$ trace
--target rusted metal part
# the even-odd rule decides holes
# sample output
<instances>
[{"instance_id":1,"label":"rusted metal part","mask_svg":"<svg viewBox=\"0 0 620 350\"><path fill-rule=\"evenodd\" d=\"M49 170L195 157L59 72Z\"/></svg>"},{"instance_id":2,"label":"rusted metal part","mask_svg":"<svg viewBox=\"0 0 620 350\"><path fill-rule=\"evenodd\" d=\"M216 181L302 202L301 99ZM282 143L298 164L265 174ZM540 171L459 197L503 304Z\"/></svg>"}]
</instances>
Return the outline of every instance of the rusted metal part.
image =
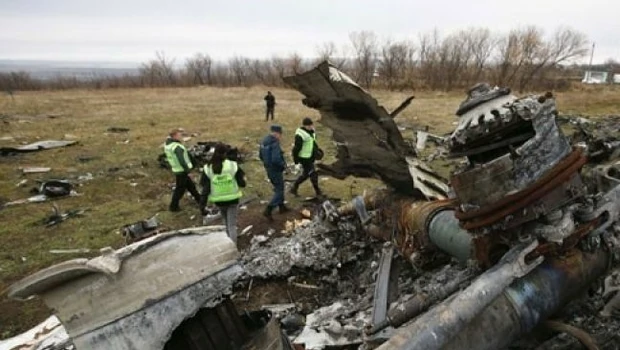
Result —
<instances>
[{"instance_id":1,"label":"rusted metal part","mask_svg":"<svg viewBox=\"0 0 620 350\"><path fill-rule=\"evenodd\" d=\"M587 160L580 150L575 150L572 155L564 160L555 168L534 184L523 191L509 196L491 205L473 211L463 211L460 206L456 215L462 223L463 228L471 230L492 225L512 214L521 211L519 219L508 222L504 225L505 229L517 226L527 221L532 220L585 194L585 190L577 171L585 164ZM539 209L523 211L521 210L538 202L544 203L545 205L538 205Z\"/></svg>"},{"instance_id":2,"label":"rusted metal part","mask_svg":"<svg viewBox=\"0 0 620 350\"><path fill-rule=\"evenodd\" d=\"M465 290L435 307L421 316L413 323L399 330L395 336L378 349L441 349L488 305L508 287L515 279L525 276L538 266L544 260L540 258L530 262L526 261L526 256L539 244L535 242L521 244L514 247L504 256L500 262L474 280ZM408 338L406 342L401 342L404 338L398 335L404 335Z\"/></svg>"},{"instance_id":3,"label":"rusted metal part","mask_svg":"<svg viewBox=\"0 0 620 350\"><path fill-rule=\"evenodd\" d=\"M516 280L485 308L463 325L459 332L446 334L437 331L443 328L446 320L442 315L431 319L423 326L417 321L411 325L401 329L387 342L381 346L379 350L448 349L461 349L484 350L498 349L510 344L521 335L528 332L589 286L594 280L603 274L608 266L610 254L602 250L590 254L574 250L564 257L550 259L522 278ZM425 346L420 347L420 332L433 332ZM459 312L464 308L469 310L469 305L462 304L454 308Z\"/></svg>"},{"instance_id":4,"label":"rusted metal part","mask_svg":"<svg viewBox=\"0 0 620 350\"><path fill-rule=\"evenodd\" d=\"M412 263L417 264L417 260L421 253L432 251L436 249L431 242L427 231L428 221L435 212L451 208L455 205L452 200L440 200L442 201L424 202L418 202L405 201L399 203L400 211L397 227L396 245L402 256L411 261Z\"/></svg>"},{"instance_id":5,"label":"rusted metal part","mask_svg":"<svg viewBox=\"0 0 620 350\"><path fill-rule=\"evenodd\" d=\"M530 332L541 322L555 313L568 302L579 295L607 270L609 265L610 253L604 250L599 250L593 253L584 253L575 249L561 257L549 259L530 274L523 278L516 281L445 346L444 349L460 349L487 350L503 348L516 340L523 334Z\"/></svg>"}]
</instances>

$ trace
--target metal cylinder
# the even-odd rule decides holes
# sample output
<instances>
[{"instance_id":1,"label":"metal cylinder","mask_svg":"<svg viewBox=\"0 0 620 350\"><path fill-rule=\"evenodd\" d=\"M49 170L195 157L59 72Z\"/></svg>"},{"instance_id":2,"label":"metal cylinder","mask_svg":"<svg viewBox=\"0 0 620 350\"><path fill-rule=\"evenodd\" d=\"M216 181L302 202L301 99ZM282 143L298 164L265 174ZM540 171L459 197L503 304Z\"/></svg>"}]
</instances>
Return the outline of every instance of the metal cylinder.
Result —
<instances>
[{"instance_id":1,"label":"metal cylinder","mask_svg":"<svg viewBox=\"0 0 620 350\"><path fill-rule=\"evenodd\" d=\"M455 335L442 349L467 349L482 350L503 348L517 339L520 335L530 331L538 324L556 312L564 305L589 286L593 281L604 273L609 263L609 253L601 250L591 254L573 250L564 257L551 259L547 261L523 278L516 281L512 284L478 315ZM410 345L417 334L407 332L403 329L395 334L390 340L382 345L379 349L411 349ZM430 329L438 325L430 323L426 326ZM437 318L435 322L441 325L442 319Z\"/></svg>"},{"instance_id":2,"label":"metal cylinder","mask_svg":"<svg viewBox=\"0 0 620 350\"><path fill-rule=\"evenodd\" d=\"M441 250L454 257L461 262L466 262L472 256L472 237L469 232L460 228L458 219L455 216L454 210L442 210L434 215L430 220L428 227L428 235L431 242Z\"/></svg>"},{"instance_id":3,"label":"metal cylinder","mask_svg":"<svg viewBox=\"0 0 620 350\"><path fill-rule=\"evenodd\" d=\"M609 253L601 250L591 254L575 250L565 257L549 260L523 279L517 280L499 297L477 317L450 342L446 349L496 349L505 347L515 340L522 334L529 332L542 321L554 314L564 305L582 292L607 270L609 262Z\"/></svg>"}]
</instances>

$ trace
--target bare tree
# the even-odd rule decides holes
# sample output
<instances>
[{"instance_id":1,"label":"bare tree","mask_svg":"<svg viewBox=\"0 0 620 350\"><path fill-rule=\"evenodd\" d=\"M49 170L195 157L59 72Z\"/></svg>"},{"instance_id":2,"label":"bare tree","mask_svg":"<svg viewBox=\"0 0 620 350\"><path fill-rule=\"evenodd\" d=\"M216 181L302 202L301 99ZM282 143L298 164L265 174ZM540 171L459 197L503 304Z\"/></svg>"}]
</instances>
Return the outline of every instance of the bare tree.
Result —
<instances>
[{"instance_id":1,"label":"bare tree","mask_svg":"<svg viewBox=\"0 0 620 350\"><path fill-rule=\"evenodd\" d=\"M469 48L469 52L471 52L473 61L472 66L472 70L468 84L475 83L479 81L497 44L497 40L492 36L491 31L487 28L470 28L465 34Z\"/></svg>"},{"instance_id":2,"label":"bare tree","mask_svg":"<svg viewBox=\"0 0 620 350\"><path fill-rule=\"evenodd\" d=\"M141 76L146 80L147 85L152 86L174 86L177 80L174 68L174 59L170 59L166 57L164 52L160 51L156 51L156 58L146 63L142 64L140 71Z\"/></svg>"},{"instance_id":3,"label":"bare tree","mask_svg":"<svg viewBox=\"0 0 620 350\"><path fill-rule=\"evenodd\" d=\"M185 67L194 84L206 85L211 85L212 83L211 73L212 65L212 60L210 56L206 54L197 53L193 57L186 60Z\"/></svg>"},{"instance_id":4,"label":"bare tree","mask_svg":"<svg viewBox=\"0 0 620 350\"><path fill-rule=\"evenodd\" d=\"M349 35L355 56L354 61L354 67L356 80L366 87L370 87L373 81L376 69L377 61L377 39L375 33L368 31L362 31L360 32L354 32Z\"/></svg>"},{"instance_id":5,"label":"bare tree","mask_svg":"<svg viewBox=\"0 0 620 350\"><path fill-rule=\"evenodd\" d=\"M381 58L380 58L377 70L379 75L386 85L389 90L394 89L399 82L408 81L412 73L414 61L414 56L415 50L412 43L406 41L394 42L388 40L382 45L381 52Z\"/></svg>"}]
</instances>

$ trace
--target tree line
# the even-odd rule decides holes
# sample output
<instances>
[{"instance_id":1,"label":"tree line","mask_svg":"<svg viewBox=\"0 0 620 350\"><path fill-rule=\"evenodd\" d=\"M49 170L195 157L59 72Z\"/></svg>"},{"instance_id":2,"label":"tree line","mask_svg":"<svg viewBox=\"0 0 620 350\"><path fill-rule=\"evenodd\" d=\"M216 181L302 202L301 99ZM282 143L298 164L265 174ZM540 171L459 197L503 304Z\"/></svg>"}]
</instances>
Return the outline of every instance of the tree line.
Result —
<instances>
[{"instance_id":1,"label":"tree line","mask_svg":"<svg viewBox=\"0 0 620 350\"><path fill-rule=\"evenodd\" d=\"M588 54L589 44L586 35L570 28L561 27L550 33L546 33L539 27L529 26L511 30L507 33L497 34L486 28L468 28L446 35L441 35L437 30L406 40L380 39L373 31L350 32L348 43L339 47L334 42L326 42L317 46L314 58L305 58L296 53L283 57L275 56L269 59L255 59L243 56L236 56L224 61L216 61L206 53L198 53L181 63L159 51L154 58L140 65L136 73L119 76L107 75L94 75L86 79L74 77L60 77L45 80L34 78L27 72L0 73L0 88L6 91L48 89L89 88L179 87L202 85L224 87L262 85L269 86L283 86L282 77L307 70L326 59L349 75L365 88L383 88L391 90L418 89L442 90L465 89L477 82L484 81L503 86L508 86L521 91L529 89L561 89L569 87L571 80L580 79L583 71L574 63Z\"/></svg>"}]
</instances>

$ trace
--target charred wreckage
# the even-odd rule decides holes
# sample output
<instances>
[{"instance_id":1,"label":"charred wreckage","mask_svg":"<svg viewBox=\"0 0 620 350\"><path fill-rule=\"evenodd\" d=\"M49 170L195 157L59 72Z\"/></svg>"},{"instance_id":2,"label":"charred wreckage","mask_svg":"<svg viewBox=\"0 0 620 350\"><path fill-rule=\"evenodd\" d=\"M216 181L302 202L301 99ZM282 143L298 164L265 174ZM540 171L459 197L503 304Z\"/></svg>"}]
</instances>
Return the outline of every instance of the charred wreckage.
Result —
<instances>
[{"instance_id":1,"label":"charred wreckage","mask_svg":"<svg viewBox=\"0 0 620 350\"><path fill-rule=\"evenodd\" d=\"M620 325L611 321L620 302L620 282L614 269L620 252L620 173L616 164L592 166L588 161L601 156L601 149L616 147L611 143L570 140L559 125L553 95L515 97L509 89L480 84L472 88L457 110L458 126L443 141L448 157L459 161L448 184L418 158L412 145L404 139L394 119L413 99L409 99L391 114L343 72L326 62L306 73L285 78L285 82L305 95L303 104L322 113L321 122L332 130L337 146L337 163L320 166L323 173L342 178L350 175L380 178L389 188L369 191L347 203L322 202L312 222L290 236L256 241L240 255L220 227L195 228L157 235L115 251L107 250L98 258L71 260L31 275L13 286L9 295L20 300L39 294L55 311L67 339L55 349L73 346L78 349L385 349L551 349L618 349ZM262 311L239 313L234 304L234 288L244 290L254 280L293 279L304 271L333 291L321 294L300 324L290 328L289 321L295 310ZM43 344L44 340L30 340L31 344ZM349 278L343 278L349 265Z\"/></svg>"}]
</instances>

